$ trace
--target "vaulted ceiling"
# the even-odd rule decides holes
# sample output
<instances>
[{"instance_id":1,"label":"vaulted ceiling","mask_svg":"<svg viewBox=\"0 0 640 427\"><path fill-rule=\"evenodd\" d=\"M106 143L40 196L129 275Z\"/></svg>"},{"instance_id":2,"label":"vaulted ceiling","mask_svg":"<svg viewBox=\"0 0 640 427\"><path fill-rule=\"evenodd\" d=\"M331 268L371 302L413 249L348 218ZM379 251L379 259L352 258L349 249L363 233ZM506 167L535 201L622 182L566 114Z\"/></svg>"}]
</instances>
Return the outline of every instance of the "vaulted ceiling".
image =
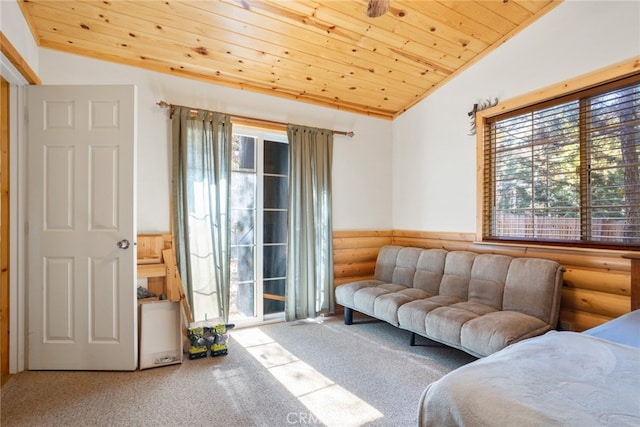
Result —
<instances>
[{"instance_id":1,"label":"vaulted ceiling","mask_svg":"<svg viewBox=\"0 0 640 427\"><path fill-rule=\"evenodd\" d=\"M233 87L302 101L353 112L391 119L405 111L441 85L557 5L559 0L391 0L389 10L382 17L367 17L367 0L216 0L212 1L144 0L55 1L49 0L18 0L39 46Z\"/></svg>"}]
</instances>

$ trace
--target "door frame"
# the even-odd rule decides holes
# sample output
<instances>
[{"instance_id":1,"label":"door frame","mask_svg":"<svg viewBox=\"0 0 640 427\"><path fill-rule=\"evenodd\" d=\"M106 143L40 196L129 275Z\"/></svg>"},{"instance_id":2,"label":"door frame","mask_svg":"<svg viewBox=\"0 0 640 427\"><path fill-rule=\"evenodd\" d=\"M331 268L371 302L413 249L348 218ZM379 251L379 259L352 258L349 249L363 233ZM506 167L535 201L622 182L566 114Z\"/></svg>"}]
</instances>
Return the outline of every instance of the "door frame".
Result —
<instances>
[{"instance_id":1,"label":"door frame","mask_svg":"<svg viewBox=\"0 0 640 427\"><path fill-rule=\"evenodd\" d=\"M8 81L0 76L0 127L1 131L0 136L0 250L0 341L1 345L0 354L0 381L2 385L7 381L10 371L9 355L10 351L10 285L10 214L10 163L9 159L10 153L10 128L9 124L10 100L10 87Z\"/></svg>"},{"instance_id":2,"label":"door frame","mask_svg":"<svg viewBox=\"0 0 640 427\"><path fill-rule=\"evenodd\" d=\"M283 321L285 315L284 311L268 314L264 314L264 301L265 297L264 286L263 264L265 243L263 234L264 206L264 156L265 141L276 141L288 144L286 132L278 130L273 130L257 126L248 126L236 123L233 127L233 135L241 135L256 138L255 161L256 189L255 210L256 216L254 226L256 231L254 245L254 287L253 292L255 313L255 317L239 318L233 318L229 320L244 327ZM231 170L232 174L236 171Z\"/></svg>"},{"instance_id":3,"label":"door frame","mask_svg":"<svg viewBox=\"0 0 640 427\"><path fill-rule=\"evenodd\" d=\"M25 264L26 258L26 222L25 218L26 206L26 178L25 171L26 119L25 114L20 114L25 109L25 89L30 83L39 85L39 80L31 70L21 71L14 65L15 61L19 63L22 57L0 55L0 74L9 84L9 153L10 168L9 233L10 246L9 255L9 295L9 372L13 374L25 370L25 354L26 322L25 318L26 308L25 300L26 272Z\"/></svg>"},{"instance_id":4,"label":"door frame","mask_svg":"<svg viewBox=\"0 0 640 427\"><path fill-rule=\"evenodd\" d=\"M26 144L25 88L30 84L37 85L41 84L41 80L29 64L30 60L26 60L1 30L0 33L0 75L9 82L9 119L10 183L9 232L10 236L9 265L10 272L9 279L9 325L10 329L9 373L17 373L25 370L26 310L26 249L26 172L25 156ZM35 41L31 40L31 46L36 47Z\"/></svg>"}]
</instances>

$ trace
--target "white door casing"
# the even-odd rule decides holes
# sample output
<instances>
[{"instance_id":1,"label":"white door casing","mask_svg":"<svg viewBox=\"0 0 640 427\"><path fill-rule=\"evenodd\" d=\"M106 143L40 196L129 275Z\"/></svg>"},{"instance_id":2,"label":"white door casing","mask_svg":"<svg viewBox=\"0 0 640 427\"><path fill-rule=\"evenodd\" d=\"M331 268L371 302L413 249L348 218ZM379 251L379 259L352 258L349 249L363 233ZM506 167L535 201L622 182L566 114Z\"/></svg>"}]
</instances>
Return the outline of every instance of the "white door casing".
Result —
<instances>
[{"instance_id":1,"label":"white door casing","mask_svg":"<svg viewBox=\"0 0 640 427\"><path fill-rule=\"evenodd\" d=\"M137 334L135 196L136 90L135 86L30 86L28 90L28 287L29 316L28 333L28 370L135 370L137 365Z\"/></svg>"}]
</instances>

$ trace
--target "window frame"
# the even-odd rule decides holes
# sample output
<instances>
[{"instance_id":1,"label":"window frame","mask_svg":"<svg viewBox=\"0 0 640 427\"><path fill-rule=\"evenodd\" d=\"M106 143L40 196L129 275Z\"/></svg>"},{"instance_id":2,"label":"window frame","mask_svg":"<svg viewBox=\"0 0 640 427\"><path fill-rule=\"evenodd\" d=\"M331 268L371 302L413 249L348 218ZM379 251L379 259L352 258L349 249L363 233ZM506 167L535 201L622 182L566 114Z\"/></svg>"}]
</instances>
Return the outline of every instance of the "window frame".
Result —
<instances>
[{"instance_id":1,"label":"window frame","mask_svg":"<svg viewBox=\"0 0 640 427\"><path fill-rule=\"evenodd\" d=\"M529 109L540 108L560 98L567 99L581 92L585 93L623 79L640 76L640 56L614 65L543 89L501 102L494 107L477 112L476 116L477 180L477 211L476 242L480 244L528 246L550 246L622 250L640 250L640 245L629 245L597 243L568 241L564 242L555 240L549 241L529 239L503 238L495 238L488 236L490 224L485 205L485 198L491 190L491 178L486 177L485 162L485 132L489 123L497 116L503 116Z\"/></svg>"}]
</instances>

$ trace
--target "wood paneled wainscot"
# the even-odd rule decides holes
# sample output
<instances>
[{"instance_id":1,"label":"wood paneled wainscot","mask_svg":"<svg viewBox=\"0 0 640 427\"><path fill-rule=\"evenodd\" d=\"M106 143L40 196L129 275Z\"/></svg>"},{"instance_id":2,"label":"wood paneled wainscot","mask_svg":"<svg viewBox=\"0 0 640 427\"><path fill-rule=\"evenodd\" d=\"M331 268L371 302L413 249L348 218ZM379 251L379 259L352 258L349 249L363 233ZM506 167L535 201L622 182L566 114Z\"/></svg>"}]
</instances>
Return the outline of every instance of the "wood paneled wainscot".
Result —
<instances>
[{"instance_id":1,"label":"wood paneled wainscot","mask_svg":"<svg viewBox=\"0 0 640 427\"><path fill-rule=\"evenodd\" d=\"M392 231L333 231L334 282L335 286L354 281L373 278L376 260L380 247L391 244L392 242Z\"/></svg>"},{"instance_id":2,"label":"wood paneled wainscot","mask_svg":"<svg viewBox=\"0 0 640 427\"><path fill-rule=\"evenodd\" d=\"M475 243L475 233L454 233L407 230L387 231L344 231L334 232L334 278L336 286L352 281L373 277L375 262L379 248L386 244L427 248L442 248L448 250L467 250L479 253L491 253L522 257L530 257L552 259L563 265L566 269L562 294L560 321L560 327L567 330L582 331L598 325L631 311L631 260L628 252L618 251L578 250L580 249L481 244ZM634 283L640 282L639 278Z\"/></svg>"}]
</instances>

